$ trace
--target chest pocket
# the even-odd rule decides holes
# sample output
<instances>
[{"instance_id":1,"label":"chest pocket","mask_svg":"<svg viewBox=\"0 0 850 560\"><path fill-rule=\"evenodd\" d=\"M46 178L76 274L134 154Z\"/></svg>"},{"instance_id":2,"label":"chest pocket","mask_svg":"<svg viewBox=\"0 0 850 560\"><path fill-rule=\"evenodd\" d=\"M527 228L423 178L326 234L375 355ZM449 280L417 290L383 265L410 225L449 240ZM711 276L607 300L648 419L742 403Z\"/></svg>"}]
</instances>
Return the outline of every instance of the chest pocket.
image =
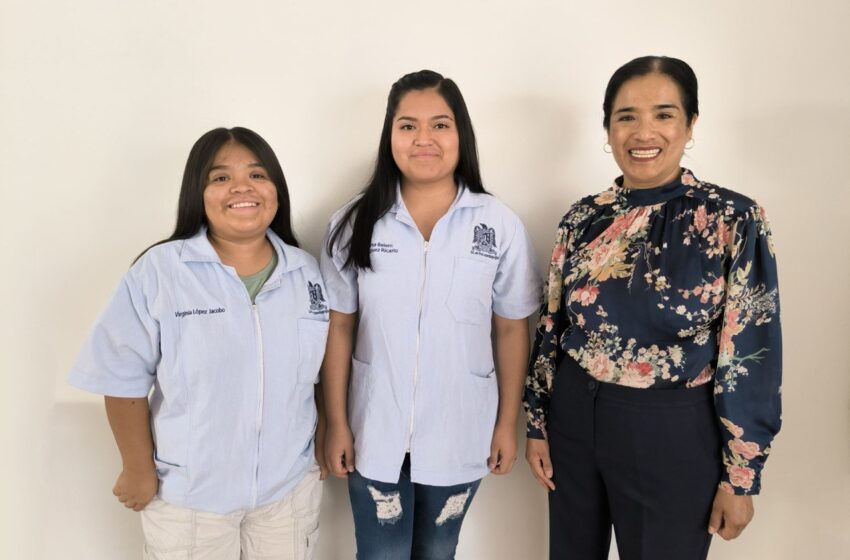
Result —
<instances>
[{"instance_id":1,"label":"chest pocket","mask_svg":"<svg viewBox=\"0 0 850 560\"><path fill-rule=\"evenodd\" d=\"M492 310L492 289L497 267L497 262L488 262L466 257L455 257L451 282L447 304L456 322L472 324L485 324L491 320Z\"/></svg>"},{"instance_id":2,"label":"chest pocket","mask_svg":"<svg viewBox=\"0 0 850 560\"><path fill-rule=\"evenodd\" d=\"M325 321L300 318L298 324L299 357L298 370L298 382L314 384L319 382L319 372L325 349L329 323Z\"/></svg>"}]
</instances>

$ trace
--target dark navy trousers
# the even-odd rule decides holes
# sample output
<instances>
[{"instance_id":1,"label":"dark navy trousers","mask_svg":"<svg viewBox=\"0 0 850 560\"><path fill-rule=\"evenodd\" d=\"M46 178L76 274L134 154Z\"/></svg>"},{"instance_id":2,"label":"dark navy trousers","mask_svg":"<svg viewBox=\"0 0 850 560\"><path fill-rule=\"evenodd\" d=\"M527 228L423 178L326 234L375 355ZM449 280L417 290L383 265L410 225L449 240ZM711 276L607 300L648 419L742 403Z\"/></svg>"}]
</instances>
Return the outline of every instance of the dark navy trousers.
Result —
<instances>
[{"instance_id":1,"label":"dark navy trousers","mask_svg":"<svg viewBox=\"0 0 850 560\"><path fill-rule=\"evenodd\" d=\"M691 389L661 390L631 388L599 382L590 376L570 357L565 357L554 379L548 423L548 435L556 488L549 496L550 532L550 559L607 560L613 526L621 560L694 560L706 558L711 540L707 530L711 508L721 474L721 439L713 404L713 383Z\"/></svg>"}]
</instances>

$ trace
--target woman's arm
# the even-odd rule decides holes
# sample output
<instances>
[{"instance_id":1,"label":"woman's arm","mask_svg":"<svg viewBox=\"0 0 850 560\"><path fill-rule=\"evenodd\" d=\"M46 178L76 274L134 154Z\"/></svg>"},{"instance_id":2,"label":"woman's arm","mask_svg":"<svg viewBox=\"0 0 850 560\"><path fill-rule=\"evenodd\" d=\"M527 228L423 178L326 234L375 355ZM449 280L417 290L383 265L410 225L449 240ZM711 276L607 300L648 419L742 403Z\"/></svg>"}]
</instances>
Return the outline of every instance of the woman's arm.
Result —
<instances>
[{"instance_id":1,"label":"woman's arm","mask_svg":"<svg viewBox=\"0 0 850 560\"><path fill-rule=\"evenodd\" d=\"M326 352L321 370L321 379L327 423L325 439L325 459L331 472L338 477L347 477L348 473L353 472L355 467L353 440L347 417L347 401L348 385L354 341L354 330L357 317L356 313L347 314L331 310Z\"/></svg>"},{"instance_id":2,"label":"woman's arm","mask_svg":"<svg viewBox=\"0 0 850 560\"><path fill-rule=\"evenodd\" d=\"M761 474L773 440L781 425L781 334L776 260L769 227L760 207L754 205L743 218L736 223L730 234L731 264L727 277L723 322L720 333L719 353L715 378L715 403L724 443L722 453L724 470L713 508L708 531L727 539L736 538L753 517L752 495L759 494L761 487Z\"/></svg>"},{"instance_id":3,"label":"woman's arm","mask_svg":"<svg viewBox=\"0 0 850 560\"><path fill-rule=\"evenodd\" d=\"M495 355L499 392L499 406L497 420L491 445L491 453L487 464L493 474L506 474L511 471L517 455L516 423L520 407L525 379L529 347L527 319L506 319L494 313Z\"/></svg>"},{"instance_id":4,"label":"woman's arm","mask_svg":"<svg viewBox=\"0 0 850 560\"><path fill-rule=\"evenodd\" d=\"M563 356L560 341L570 328L569 321L562 309L563 269L567 255L571 252L574 241L570 226L571 212L568 212L561 221L558 228L543 292L543 299L525 387L524 404L527 416L527 437L526 458L536 479L545 489L554 490L553 473L547 438L547 418L553 377Z\"/></svg>"},{"instance_id":5,"label":"woman's arm","mask_svg":"<svg viewBox=\"0 0 850 560\"><path fill-rule=\"evenodd\" d=\"M113 493L126 507L135 511L141 511L157 493L158 481L153 459L154 449L150 426L150 412L147 398L124 398L105 396L105 404L108 420L122 459L123 467L113 488Z\"/></svg>"}]
</instances>

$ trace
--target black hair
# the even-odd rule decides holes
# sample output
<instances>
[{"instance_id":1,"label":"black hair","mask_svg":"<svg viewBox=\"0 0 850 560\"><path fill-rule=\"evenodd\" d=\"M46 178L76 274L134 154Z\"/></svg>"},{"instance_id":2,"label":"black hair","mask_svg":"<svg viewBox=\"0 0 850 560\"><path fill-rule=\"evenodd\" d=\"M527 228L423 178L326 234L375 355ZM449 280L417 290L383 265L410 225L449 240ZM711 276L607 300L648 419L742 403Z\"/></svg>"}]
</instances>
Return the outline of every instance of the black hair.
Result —
<instances>
[{"instance_id":1,"label":"black hair","mask_svg":"<svg viewBox=\"0 0 850 560\"><path fill-rule=\"evenodd\" d=\"M471 192L486 193L481 180L475 136L468 110L462 95L454 81L430 70L421 70L404 76L394 83L389 92L383 126L374 171L361 196L350 205L339 222L331 232L326 249L329 256L341 248L337 246L340 242L342 233L347 224L351 223L352 233L347 245L348 255L343 267L355 266L360 269L371 269L370 246L374 225L391 207L396 199L396 186L402 175L392 155L391 144L393 121L401 98L410 91L419 91L433 88L440 94L454 114L459 143L459 158L454 174L455 182L464 184Z\"/></svg>"},{"instance_id":2,"label":"black hair","mask_svg":"<svg viewBox=\"0 0 850 560\"><path fill-rule=\"evenodd\" d=\"M695 116L699 115L698 100L698 83L695 73L689 65L680 59L663 56L644 56L630 61L616 70L609 80L605 93L603 104L603 126L607 132L609 128L613 103L622 85L630 79L654 73L662 74L671 78L678 86L687 120L687 125L690 126Z\"/></svg>"},{"instance_id":3,"label":"black hair","mask_svg":"<svg viewBox=\"0 0 850 560\"><path fill-rule=\"evenodd\" d=\"M241 127L228 128L216 128L202 135L193 145L186 163L179 195L176 224L173 232L169 237L150 246L138 256L136 260L151 248L170 241L188 239L196 235L202 227L208 225L204 207L203 195L208 181L208 176L216 155L225 144L232 142L245 147L255 155L259 163L264 167L277 191L278 209L269 227L287 244L298 247L298 243L292 229L289 194L285 178L280 163L270 145L259 135L251 130Z\"/></svg>"}]
</instances>

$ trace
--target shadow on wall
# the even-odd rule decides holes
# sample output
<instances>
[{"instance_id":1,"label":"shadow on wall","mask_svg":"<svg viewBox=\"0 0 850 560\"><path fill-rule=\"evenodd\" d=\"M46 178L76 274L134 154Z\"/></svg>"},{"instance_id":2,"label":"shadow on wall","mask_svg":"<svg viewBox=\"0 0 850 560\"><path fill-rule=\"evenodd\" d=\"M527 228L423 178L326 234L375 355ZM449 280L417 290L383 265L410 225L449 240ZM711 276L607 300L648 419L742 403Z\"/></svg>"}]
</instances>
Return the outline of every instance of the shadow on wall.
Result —
<instances>
[{"instance_id":1,"label":"shadow on wall","mask_svg":"<svg viewBox=\"0 0 850 560\"><path fill-rule=\"evenodd\" d=\"M121 469L121 461L108 424L103 406L99 403L68 402L55 404L49 419L44 486L49 502L41 507L45 514L43 535L47 537L37 547L39 558L92 559L134 559L142 557L143 541L138 513L125 509L111 493L112 486ZM340 480L332 480L325 484L320 523L322 534L317 558L340 560L354 557L354 534L346 483Z\"/></svg>"},{"instance_id":2,"label":"shadow on wall","mask_svg":"<svg viewBox=\"0 0 850 560\"><path fill-rule=\"evenodd\" d=\"M41 558L108 558L123 559L142 558L142 537L137 513L125 509L111 493L112 486L120 471L121 462L110 431L103 406L92 403L58 403L53 408L49 422L46 456L48 461L45 497L50 501L43 506L46 516L45 540L41 543L42 551Z\"/></svg>"},{"instance_id":3,"label":"shadow on wall","mask_svg":"<svg viewBox=\"0 0 850 560\"><path fill-rule=\"evenodd\" d=\"M125 509L112 495L111 488L121 468L121 462L110 431L103 406L97 402L62 402L54 406L50 417L44 494L50 502L42 505L45 517L43 534L47 537L38 546L38 558L99 559L136 559L142 557L143 542L138 514ZM547 546L545 491L536 487L524 461L520 458L513 473L505 477L490 476L484 481L467 517L458 552L459 558L544 558ZM352 560L355 554L354 531L346 481L333 478L325 483L320 522L321 534L317 556L319 560Z\"/></svg>"}]
</instances>

